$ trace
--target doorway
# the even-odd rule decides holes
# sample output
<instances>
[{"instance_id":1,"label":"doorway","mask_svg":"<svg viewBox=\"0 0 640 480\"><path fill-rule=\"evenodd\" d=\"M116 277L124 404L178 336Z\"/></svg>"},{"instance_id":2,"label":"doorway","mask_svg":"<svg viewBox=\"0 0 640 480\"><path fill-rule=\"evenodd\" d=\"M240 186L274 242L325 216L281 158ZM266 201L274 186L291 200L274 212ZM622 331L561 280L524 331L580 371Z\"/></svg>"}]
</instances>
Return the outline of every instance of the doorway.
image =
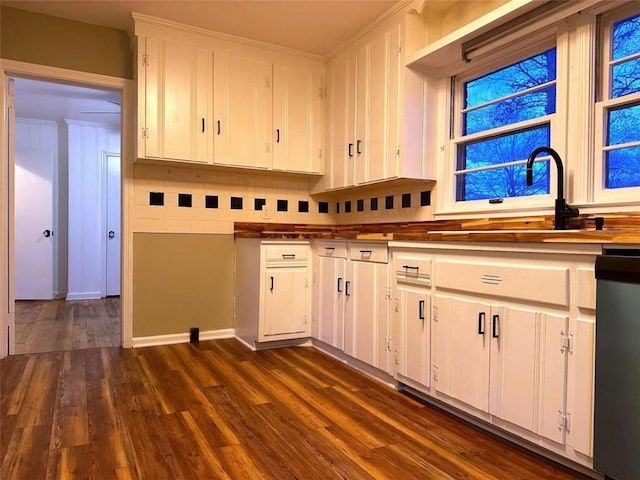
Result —
<instances>
[{"instance_id":1,"label":"doorway","mask_svg":"<svg viewBox=\"0 0 640 480\"><path fill-rule=\"evenodd\" d=\"M15 86L14 199L14 249L15 337L13 353L29 353L121 345L120 259L120 191L121 99L119 91L93 88L15 77L13 81ZM33 189L34 177L44 188Z\"/></svg>"}]
</instances>

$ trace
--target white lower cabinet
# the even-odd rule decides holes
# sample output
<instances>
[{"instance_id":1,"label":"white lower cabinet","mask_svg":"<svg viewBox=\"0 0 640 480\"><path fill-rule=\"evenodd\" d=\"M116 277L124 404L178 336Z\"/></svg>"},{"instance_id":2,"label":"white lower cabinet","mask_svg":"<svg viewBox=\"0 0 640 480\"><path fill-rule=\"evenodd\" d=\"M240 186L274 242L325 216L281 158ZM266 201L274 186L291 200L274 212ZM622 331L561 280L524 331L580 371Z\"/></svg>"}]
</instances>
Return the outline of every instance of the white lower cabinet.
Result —
<instances>
[{"instance_id":1,"label":"white lower cabinet","mask_svg":"<svg viewBox=\"0 0 640 480\"><path fill-rule=\"evenodd\" d=\"M394 276L394 348L396 352L396 366L394 375L398 382L465 413L589 468L592 464L593 397L595 315L593 298L595 290L593 265L600 250L600 245L513 245L425 243L392 242L390 246Z\"/></svg>"},{"instance_id":2,"label":"white lower cabinet","mask_svg":"<svg viewBox=\"0 0 640 480\"><path fill-rule=\"evenodd\" d=\"M317 246L316 269L316 285L317 297L315 313L316 325L314 329L314 337L326 344L343 351L344 345L345 292L346 258L346 242L324 242Z\"/></svg>"},{"instance_id":3,"label":"white lower cabinet","mask_svg":"<svg viewBox=\"0 0 640 480\"><path fill-rule=\"evenodd\" d=\"M565 430L561 425L565 415L564 388L566 382L566 350L563 345L569 317L546 314L532 310L486 304L438 295L435 302L436 312L434 320L436 345L433 372L435 390L478 410L559 443L563 443Z\"/></svg>"},{"instance_id":4,"label":"white lower cabinet","mask_svg":"<svg viewBox=\"0 0 640 480\"><path fill-rule=\"evenodd\" d=\"M390 370L390 349L388 311L389 297L388 264L356 260L348 261L345 286L344 352L349 355L363 362L386 372Z\"/></svg>"},{"instance_id":5,"label":"white lower cabinet","mask_svg":"<svg viewBox=\"0 0 640 480\"><path fill-rule=\"evenodd\" d=\"M236 336L252 348L258 348L274 341L306 338L311 336L311 291L310 284L311 272L309 243L301 241L292 242L268 241L241 238L236 240Z\"/></svg>"},{"instance_id":6,"label":"white lower cabinet","mask_svg":"<svg viewBox=\"0 0 640 480\"><path fill-rule=\"evenodd\" d=\"M395 362L395 373L398 379L429 388L431 384L431 345L432 341L431 332L432 328L431 259L422 255L401 250L392 253L393 261L393 273L395 282L393 311L395 323L393 342Z\"/></svg>"}]
</instances>

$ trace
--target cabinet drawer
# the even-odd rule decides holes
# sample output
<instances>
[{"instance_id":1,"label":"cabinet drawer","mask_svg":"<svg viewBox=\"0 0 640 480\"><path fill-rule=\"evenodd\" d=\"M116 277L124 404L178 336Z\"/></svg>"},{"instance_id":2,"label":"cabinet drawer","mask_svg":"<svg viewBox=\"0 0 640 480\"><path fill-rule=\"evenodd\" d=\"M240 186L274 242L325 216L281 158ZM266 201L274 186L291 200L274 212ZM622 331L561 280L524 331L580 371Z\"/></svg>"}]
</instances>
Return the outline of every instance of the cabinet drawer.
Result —
<instances>
[{"instance_id":1,"label":"cabinet drawer","mask_svg":"<svg viewBox=\"0 0 640 480\"><path fill-rule=\"evenodd\" d=\"M427 257L405 253L393 253L393 262L394 274L398 283L404 283L422 286L430 287L432 282L431 267L431 259Z\"/></svg>"},{"instance_id":2,"label":"cabinet drawer","mask_svg":"<svg viewBox=\"0 0 640 480\"><path fill-rule=\"evenodd\" d=\"M331 242L328 241L324 242L317 242L316 246L318 255L325 257L346 258L347 256L347 247L345 242Z\"/></svg>"},{"instance_id":3,"label":"cabinet drawer","mask_svg":"<svg viewBox=\"0 0 640 480\"><path fill-rule=\"evenodd\" d=\"M264 256L266 261L267 267L274 266L281 266L299 264L306 264L309 257L309 245L269 245L263 247L265 250Z\"/></svg>"},{"instance_id":4,"label":"cabinet drawer","mask_svg":"<svg viewBox=\"0 0 640 480\"><path fill-rule=\"evenodd\" d=\"M352 260L373 262L382 263L388 263L388 251L386 243L355 242L349 244L349 259Z\"/></svg>"},{"instance_id":5,"label":"cabinet drawer","mask_svg":"<svg viewBox=\"0 0 640 480\"><path fill-rule=\"evenodd\" d=\"M484 262L480 263L443 260L436 260L435 267L435 281L436 287L494 296L498 296L564 306L569 306L569 269L562 267L535 266Z\"/></svg>"}]
</instances>

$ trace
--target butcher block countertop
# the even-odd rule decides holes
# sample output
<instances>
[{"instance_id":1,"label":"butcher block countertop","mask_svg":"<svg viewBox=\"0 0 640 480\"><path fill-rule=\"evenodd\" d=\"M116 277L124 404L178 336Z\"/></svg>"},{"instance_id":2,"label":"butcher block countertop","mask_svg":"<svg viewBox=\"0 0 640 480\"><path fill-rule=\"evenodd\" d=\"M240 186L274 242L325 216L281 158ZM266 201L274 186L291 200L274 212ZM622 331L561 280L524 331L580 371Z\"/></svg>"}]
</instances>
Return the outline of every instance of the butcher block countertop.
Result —
<instances>
[{"instance_id":1,"label":"butcher block countertop","mask_svg":"<svg viewBox=\"0 0 640 480\"><path fill-rule=\"evenodd\" d=\"M427 241L508 242L538 242L612 244L640 244L640 212L591 215L570 220L568 230L553 230L553 216L539 216L508 218L482 218L458 220L442 220L419 222L407 222L337 225L235 222L234 226L235 236L247 238L286 239L404 240ZM595 217L603 217L603 230L595 230Z\"/></svg>"}]
</instances>

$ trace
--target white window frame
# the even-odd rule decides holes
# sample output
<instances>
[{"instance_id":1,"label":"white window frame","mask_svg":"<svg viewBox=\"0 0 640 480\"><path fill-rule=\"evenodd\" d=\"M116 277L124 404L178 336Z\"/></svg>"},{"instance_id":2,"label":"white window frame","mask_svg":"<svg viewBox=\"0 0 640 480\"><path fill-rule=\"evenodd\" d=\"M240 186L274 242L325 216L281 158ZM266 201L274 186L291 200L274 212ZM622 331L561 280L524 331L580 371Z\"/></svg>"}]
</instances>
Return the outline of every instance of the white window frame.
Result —
<instances>
[{"instance_id":1,"label":"white window frame","mask_svg":"<svg viewBox=\"0 0 640 480\"><path fill-rule=\"evenodd\" d=\"M456 169L458 146L476 140L510 132L514 132L549 123L550 129L551 146L565 159L566 139L562 127L566 123L567 109L566 95L569 66L567 61L569 44L566 33L565 22L561 23L547 30L541 39L539 35L534 43L513 42L511 47L502 46L499 50L475 59L469 64L469 68L450 80L449 87L453 87L453 97L446 106L452 117L452 138L447 142L446 159L441 178L442 191L439 200L440 209L437 214L452 214L503 213L548 210L552 213L556 193L557 179L557 171L554 163L550 168L550 187L549 194L504 198L501 203L489 204L489 199L479 200L456 201ZM508 66L545 51L556 46L556 113L550 115L464 136L462 134L463 89L466 82ZM545 157L541 156L536 161L544 161ZM565 173L568 166L564 160Z\"/></svg>"},{"instance_id":2,"label":"white window frame","mask_svg":"<svg viewBox=\"0 0 640 480\"><path fill-rule=\"evenodd\" d=\"M601 62L600 69L601 75L600 82L601 88L599 93L600 99L595 103L594 156L593 160L594 182L594 203L601 205L624 205L637 204L640 197L640 186L623 188L609 189L605 188L604 160L606 151L612 148L605 146L606 139L608 110L627 105L640 104L640 92L612 99L610 95L611 67L612 63L617 63L611 61L611 39L613 24L619 21L640 14L640 6L633 4L602 15L600 27L601 46L599 44ZM640 142L633 142L624 146L640 146ZM615 146L620 149L620 144Z\"/></svg>"}]
</instances>

